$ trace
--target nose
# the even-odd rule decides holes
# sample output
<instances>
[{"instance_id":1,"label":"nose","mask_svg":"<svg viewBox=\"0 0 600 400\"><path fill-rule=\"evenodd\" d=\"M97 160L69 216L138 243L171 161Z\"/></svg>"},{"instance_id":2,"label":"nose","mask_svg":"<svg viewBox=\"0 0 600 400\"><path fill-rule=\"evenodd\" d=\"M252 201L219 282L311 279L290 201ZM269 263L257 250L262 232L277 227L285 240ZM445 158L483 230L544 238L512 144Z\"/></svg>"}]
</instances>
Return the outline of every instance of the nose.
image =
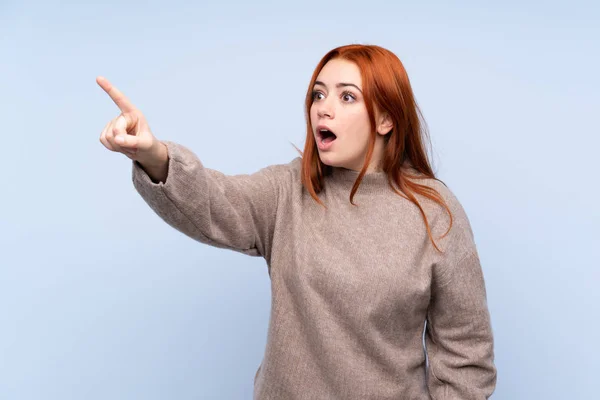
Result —
<instances>
[{"instance_id":1,"label":"nose","mask_svg":"<svg viewBox=\"0 0 600 400\"><path fill-rule=\"evenodd\" d=\"M333 108L329 101L327 97L316 104L317 110L317 115L321 118L323 118L327 116L329 118L333 118L334 116Z\"/></svg>"}]
</instances>

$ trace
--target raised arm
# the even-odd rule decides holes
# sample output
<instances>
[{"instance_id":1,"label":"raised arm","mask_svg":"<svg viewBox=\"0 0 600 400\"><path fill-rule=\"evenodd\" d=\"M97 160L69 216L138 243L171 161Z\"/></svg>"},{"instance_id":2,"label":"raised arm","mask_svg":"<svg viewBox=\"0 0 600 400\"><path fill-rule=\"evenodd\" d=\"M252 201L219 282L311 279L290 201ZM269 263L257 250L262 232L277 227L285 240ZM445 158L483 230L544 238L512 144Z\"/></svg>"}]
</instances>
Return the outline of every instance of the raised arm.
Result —
<instances>
[{"instance_id":1,"label":"raised arm","mask_svg":"<svg viewBox=\"0 0 600 400\"><path fill-rule=\"evenodd\" d=\"M185 146L169 141L164 141L168 152L168 169L165 182L154 182L138 162L133 161L132 179L136 189L151 208L166 222L177 230L198 241L217 247L230 249L250 255L269 257L280 191L279 182L286 177L286 165L275 165L266 167L252 174L226 175L216 170L206 168L195 154Z\"/></svg>"},{"instance_id":2,"label":"raised arm","mask_svg":"<svg viewBox=\"0 0 600 400\"><path fill-rule=\"evenodd\" d=\"M280 182L291 175L286 174L289 164L270 166L250 175L227 176L215 170L205 168L196 155L184 146L169 141L160 141L154 137L144 115L130 102L128 98L106 79L100 76L96 80L98 84L110 97L122 112L107 124L100 135L100 142L109 150L122 153L133 161L133 177L134 186L144 199L159 216L177 230L203 243L233 250L256 256L264 256L269 263L271 245L280 191Z\"/></svg>"}]
</instances>

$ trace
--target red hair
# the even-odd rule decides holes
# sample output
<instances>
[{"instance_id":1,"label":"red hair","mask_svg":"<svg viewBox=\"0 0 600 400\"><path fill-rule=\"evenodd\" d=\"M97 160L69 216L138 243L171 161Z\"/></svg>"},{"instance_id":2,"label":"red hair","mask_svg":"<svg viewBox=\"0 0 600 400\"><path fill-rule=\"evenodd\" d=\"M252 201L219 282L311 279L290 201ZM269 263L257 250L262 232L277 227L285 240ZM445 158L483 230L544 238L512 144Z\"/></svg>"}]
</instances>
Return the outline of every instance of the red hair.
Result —
<instances>
[{"instance_id":1,"label":"red hair","mask_svg":"<svg viewBox=\"0 0 600 400\"><path fill-rule=\"evenodd\" d=\"M441 238L447 235L452 225L452 213L440 194L433 188L414 182L408 179L435 179L446 186L444 182L436 178L428 160L424 145L424 139L428 138L425 123L421 124L422 114L415 100L407 73L400 59L392 52L379 46L352 44L336 48L328 52L320 61L314 71L306 94L305 107L307 130L304 152L299 151L302 157L302 184L314 199L326 208L317 195L324 187L324 177L330 174L332 167L322 163L319 157L310 119L310 111L313 101L312 91L318 75L327 62L335 58L351 61L357 65L361 74L364 100L371 124L371 133L365 162L350 194L350 202L354 205L353 198L370 164L375 145L376 135L375 107L379 110L388 114L393 122L393 129L385 136L385 146L382 158L382 169L387 175L389 185L393 191L417 205L423 217L428 235L435 248L440 251L433 238L426 214L414 194L425 196L444 207L450 216L450 226ZM417 175L408 173L407 166L417 171ZM393 186L393 181L401 191Z\"/></svg>"}]
</instances>

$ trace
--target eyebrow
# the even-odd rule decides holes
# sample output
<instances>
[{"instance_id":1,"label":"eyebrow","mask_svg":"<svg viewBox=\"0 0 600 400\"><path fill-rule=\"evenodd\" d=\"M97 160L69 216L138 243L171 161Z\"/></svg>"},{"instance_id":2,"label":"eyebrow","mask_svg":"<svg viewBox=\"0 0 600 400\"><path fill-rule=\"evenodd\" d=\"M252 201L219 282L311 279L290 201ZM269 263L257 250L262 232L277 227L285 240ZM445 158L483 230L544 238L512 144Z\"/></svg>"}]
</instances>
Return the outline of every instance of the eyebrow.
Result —
<instances>
[{"instance_id":1,"label":"eyebrow","mask_svg":"<svg viewBox=\"0 0 600 400\"><path fill-rule=\"evenodd\" d=\"M337 88L349 86L353 86L354 87L362 93L361 89L356 85L351 83L347 83L341 82L337 84L336 85ZM323 82L319 81L315 81L315 85L321 85L325 87L327 87Z\"/></svg>"}]
</instances>

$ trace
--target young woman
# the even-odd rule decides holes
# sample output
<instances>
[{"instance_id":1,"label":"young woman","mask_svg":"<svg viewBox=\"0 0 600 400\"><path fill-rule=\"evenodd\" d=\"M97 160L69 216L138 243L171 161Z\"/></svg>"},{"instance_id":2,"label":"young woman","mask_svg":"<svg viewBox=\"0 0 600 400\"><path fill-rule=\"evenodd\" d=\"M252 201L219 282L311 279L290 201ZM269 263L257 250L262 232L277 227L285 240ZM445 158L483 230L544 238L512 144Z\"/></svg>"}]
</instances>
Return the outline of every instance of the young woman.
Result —
<instances>
[{"instance_id":1,"label":"young woman","mask_svg":"<svg viewBox=\"0 0 600 400\"><path fill-rule=\"evenodd\" d=\"M202 243L265 258L271 282L272 304L265 355L255 377L254 399L486 399L493 393L496 382L492 331L481 266L469 220L457 198L432 172L423 144L426 135L406 72L400 60L390 51L374 45L350 45L333 49L318 63L310 82L306 99L307 136L303 153L287 164L268 166L250 175L227 175L205 167L193 152L180 144L155 139L144 117L121 92L100 76L96 80L122 111L120 115L106 125L99 140L110 150L121 152L133 160L133 182L136 189L153 210L171 226Z\"/></svg>"}]
</instances>

